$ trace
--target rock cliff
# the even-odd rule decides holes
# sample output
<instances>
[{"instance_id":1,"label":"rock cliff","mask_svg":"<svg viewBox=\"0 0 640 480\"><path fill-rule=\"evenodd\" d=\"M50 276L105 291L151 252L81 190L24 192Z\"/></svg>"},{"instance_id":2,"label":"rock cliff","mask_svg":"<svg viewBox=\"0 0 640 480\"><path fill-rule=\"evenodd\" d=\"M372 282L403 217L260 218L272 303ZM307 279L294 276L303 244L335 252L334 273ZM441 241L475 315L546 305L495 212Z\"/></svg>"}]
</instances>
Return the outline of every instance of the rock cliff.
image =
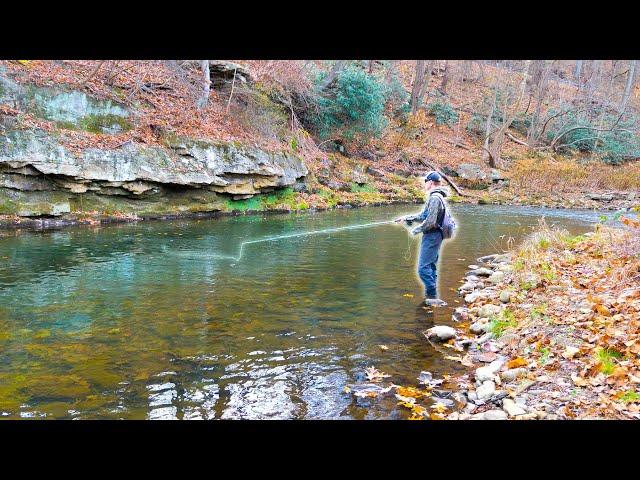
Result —
<instances>
[{"instance_id":1,"label":"rock cliff","mask_svg":"<svg viewBox=\"0 0 640 480\"><path fill-rule=\"evenodd\" d=\"M84 212L150 214L154 215L223 210L228 209L229 202L294 184L309 172L301 158L289 151L269 152L253 147L207 139L167 138L163 146L150 146L129 142L112 149L97 148L71 149L65 144L65 131L89 131L97 135L109 135L127 130L135 119L135 111L112 101L94 98L82 92L17 84L4 72L0 70L0 103L54 123L55 127L49 131L22 125L15 116L0 115L0 215L37 216Z\"/></svg>"}]
</instances>

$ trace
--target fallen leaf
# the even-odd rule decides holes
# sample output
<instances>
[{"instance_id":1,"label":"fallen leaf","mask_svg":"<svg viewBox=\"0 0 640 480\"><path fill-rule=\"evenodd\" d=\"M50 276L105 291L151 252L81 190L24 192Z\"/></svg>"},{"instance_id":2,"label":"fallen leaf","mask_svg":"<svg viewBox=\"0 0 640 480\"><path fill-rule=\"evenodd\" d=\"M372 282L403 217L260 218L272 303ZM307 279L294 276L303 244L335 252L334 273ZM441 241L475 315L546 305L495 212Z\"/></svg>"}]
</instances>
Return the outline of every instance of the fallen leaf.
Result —
<instances>
[{"instance_id":1,"label":"fallen leaf","mask_svg":"<svg viewBox=\"0 0 640 480\"><path fill-rule=\"evenodd\" d=\"M508 369L511 369L525 366L529 365L527 361L521 357L518 357L509 361L507 364Z\"/></svg>"}]
</instances>

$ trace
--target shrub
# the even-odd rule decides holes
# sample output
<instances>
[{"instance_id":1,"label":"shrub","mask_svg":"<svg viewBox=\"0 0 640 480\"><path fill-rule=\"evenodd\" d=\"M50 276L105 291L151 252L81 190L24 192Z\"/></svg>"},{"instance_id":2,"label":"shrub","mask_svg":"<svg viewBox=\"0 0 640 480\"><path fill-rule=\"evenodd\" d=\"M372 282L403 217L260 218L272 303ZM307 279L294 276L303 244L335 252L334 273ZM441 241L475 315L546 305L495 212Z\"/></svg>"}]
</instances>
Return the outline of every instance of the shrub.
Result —
<instances>
[{"instance_id":1,"label":"shrub","mask_svg":"<svg viewBox=\"0 0 640 480\"><path fill-rule=\"evenodd\" d=\"M347 138L352 138L358 135L365 137L378 136L387 124L384 116L385 88L373 77L361 70L352 66L346 68L338 74L335 87L327 94L318 96L318 109L317 124L320 136L325 138L337 131ZM317 80L322 80L322 76Z\"/></svg>"},{"instance_id":2,"label":"shrub","mask_svg":"<svg viewBox=\"0 0 640 480\"><path fill-rule=\"evenodd\" d=\"M451 126L455 125L458 121L459 116L455 109L446 101L438 100L428 105L427 109L430 114L434 115L437 125L446 125Z\"/></svg>"},{"instance_id":3,"label":"shrub","mask_svg":"<svg viewBox=\"0 0 640 480\"><path fill-rule=\"evenodd\" d=\"M386 102L389 106L392 114L393 115L402 119L406 119L410 111L410 104L409 102L410 96L396 75L394 75L385 89L385 96Z\"/></svg>"}]
</instances>

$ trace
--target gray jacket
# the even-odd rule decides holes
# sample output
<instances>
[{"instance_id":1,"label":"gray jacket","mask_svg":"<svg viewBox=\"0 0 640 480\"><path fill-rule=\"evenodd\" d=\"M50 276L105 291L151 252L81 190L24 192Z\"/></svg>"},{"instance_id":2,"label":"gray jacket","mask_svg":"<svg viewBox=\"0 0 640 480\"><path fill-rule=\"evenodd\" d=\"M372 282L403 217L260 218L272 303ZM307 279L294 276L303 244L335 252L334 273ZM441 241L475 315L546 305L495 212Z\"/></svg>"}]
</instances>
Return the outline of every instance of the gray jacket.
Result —
<instances>
[{"instance_id":1,"label":"gray jacket","mask_svg":"<svg viewBox=\"0 0 640 480\"><path fill-rule=\"evenodd\" d=\"M404 218L408 225L412 225L413 222L420 221L421 223L411 231L415 234L422 233L427 233L439 229L438 221L444 214L444 206L442 201L433 194L437 193L445 197L447 196L447 192L443 187L438 187L431 191L428 200L425 204L425 208L420 214Z\"/></svg>"}]
</instances>

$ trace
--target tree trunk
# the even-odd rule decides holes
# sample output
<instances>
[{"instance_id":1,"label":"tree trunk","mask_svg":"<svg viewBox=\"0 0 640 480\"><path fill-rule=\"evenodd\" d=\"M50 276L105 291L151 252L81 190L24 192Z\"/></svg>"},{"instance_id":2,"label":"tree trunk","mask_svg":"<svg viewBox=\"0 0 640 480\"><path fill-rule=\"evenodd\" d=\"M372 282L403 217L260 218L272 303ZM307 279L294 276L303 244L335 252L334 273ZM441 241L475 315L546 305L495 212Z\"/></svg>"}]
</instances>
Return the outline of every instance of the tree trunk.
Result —
<instances>
[{"instance_id":1,"label":"tree trunk","mask_svg":"<svg viewBox=\"0 0 640 480\"><path fill-rule=\"evenodd\" d=\"M631 60L629 66L629 70L627 76L627 80L621 104L619 108L620 113L623 113L625 110L633 89L634 84L636 75L636 60Z\"/></svg>"},{"instance_id":2,"label":"tree trunk","mask_svg":"<svg viewBox=\"0 0 640 480\"><path fill-rule=\"evenodd\" d=\"M210 92L210 87L211 83L210 76L209 60L201 60L202 80L203 88L202 95L198 101L197 104L198 109L203 110L207 105Z\"/></svg>"},{"instance_id":3,"label":"tree trunk","mask_svg":"<svg viewBox=\"0 0 640 480\"><path fill-rule=\"evenodd\" d=\"M450 72L449 63L446 59L445 61L444 70L443 76L440 87L440 91L441 91L443 95L446 95L446 90L450 77Z\"/></svg>"},{"instance_id":4,"label":"tree trunk","mask_svg":"<svg viewBox=\"0 0 640 480\"><path fill-rule=\"evenodd\" d=\"M518 112L526 91L526 86L529 79L529 74L531 65L531 61L527 60L524 67L523 78L520 84L520 90L518 98L514 107L510 115L504 121L502 125L493 138L487 149L489 156L489 163L492 168L497 168L501 167L500 152L504 141L505 133L512 123Z\"/></svg>"},{"instance_id":5,"label":"tree trunk","mask_svg":"<svg viewBox=\"0 0 640 480\"><path fill-rule=\"evenodd\" d=\"M425 74L426 60L417 60L416 63L415 73L411 96L410 103L411 109L411 113L415 114L419 107L419 95L422 89L423 85L425 81Z\"/></svg>"},{"instance_id":6,"label":"tree trunk","mask_svg":"<svg viewBox=\"0 0 640 480\"><path fill-rule=\"evenodd\" d=\"M583 62L583 60L577 60L576 63L573 74L574 78L574 79L578 85L579 89L581 86L581 77Z\"/></svg>"}]
</instances>

